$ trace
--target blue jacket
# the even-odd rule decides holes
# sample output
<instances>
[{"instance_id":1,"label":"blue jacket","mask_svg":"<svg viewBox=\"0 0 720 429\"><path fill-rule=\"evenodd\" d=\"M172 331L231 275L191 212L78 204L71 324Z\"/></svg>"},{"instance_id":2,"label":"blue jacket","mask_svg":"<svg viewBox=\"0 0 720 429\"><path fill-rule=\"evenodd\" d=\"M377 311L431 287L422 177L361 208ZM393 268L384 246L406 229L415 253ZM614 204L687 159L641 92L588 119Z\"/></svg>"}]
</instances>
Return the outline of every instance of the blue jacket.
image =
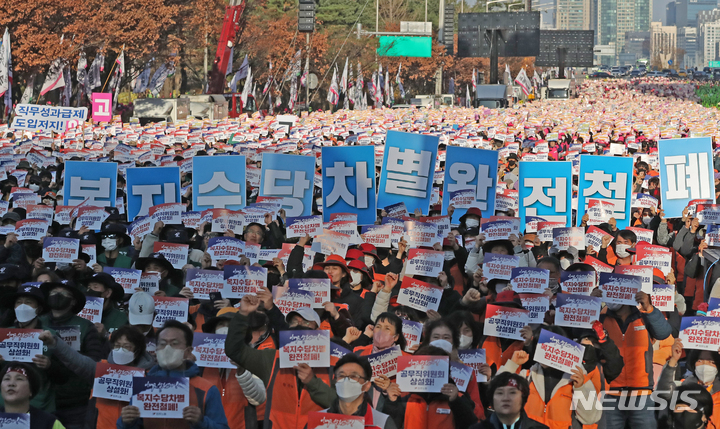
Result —
<instances>
[{"instance_id":1,"label":"blue jacket","mask_svg":"<svg viewBox=\"0 0 720 429\"><path fill-rule=\"evenodd\" d=\"M159 427L160 426L176 429L187 427L194 429L229 429L227 420L222 403L220 393L215 386L200 377L200 369L194 362L186 361L187 369L184 371L170 371L161 369L158 365L153 366L148 372L148 376L167 377L186 377L190 379L190 388L196 390L205 391L204 403L201 407L203 414L203 419L199 424L195 425L178 426L180 420L176 419L148 419L154 421L147 426ZM127 425L122 422L122 418L118 418L117 425L117 429L144 429L145 427L142 417L130 425Z\"/></svg>"}]
</instances>

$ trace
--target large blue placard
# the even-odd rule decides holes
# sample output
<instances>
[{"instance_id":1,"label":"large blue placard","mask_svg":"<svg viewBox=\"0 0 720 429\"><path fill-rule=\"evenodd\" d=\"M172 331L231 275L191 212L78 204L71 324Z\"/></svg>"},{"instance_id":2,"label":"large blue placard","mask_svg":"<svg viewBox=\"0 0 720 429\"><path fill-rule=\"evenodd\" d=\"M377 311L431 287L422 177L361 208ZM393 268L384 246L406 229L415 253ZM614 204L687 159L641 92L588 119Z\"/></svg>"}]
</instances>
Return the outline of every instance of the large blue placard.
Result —
<instances>
[{"instance_id":1,"label":"large blue placard","mask_svg":"<svg viewBox=\"0 0 720 429\"><path fill-rule=\"evenodd\" d=\"M712 143L710 137L692 138L660 140L658 144L660 171L660 178L661 202L666 218L682 217L682 212L690 201L700 199L715 199L714 190Z\"/></svg>"},{"instance_id":2,"label":"large blue placard","mask_svg":"<svg viewBox=\"0 0 720 429\"><path fill-rule=\"evenodd\" d=\"M443 190L442 214L445 215L449 206L451 193L471 189L474 197L474 202L468 207L457 207L451 220L451 224L458 224L461 216L471 207L478 207L482 212L483 218L489 218L495 214L495 203L497 179L498 151L452 146L448 146L446 154L445 171Z\"/></svg>"},{"instance_id":3,"label":"large blue placard","mask_svg":"<svg viewBox=\"0 0 720 429\"><path fill-rule=\"evenodd\" d=\"M633 158L586 155L581 155L580 160L580 168L578 186L578 208L576 224L580 227L589 199L596 199L614 204L613 216L620 230L630 226L630 215L632 190Z\"/></svg>"},{"instance_id":4,"label":"large blue placard","mask_svg":"<svg viewBox=\"0 0 720 429\"><path fill-rule=\"evenodd\" d=\"M519 183L519 212L521 225L526 225L526 216L539 216L550 222L562 222L567 226L571 225L572 206L571 202L572 180L572 162L568 161L556 162L520 162Z\"/></svg>"},{"instance_id":5,"label":"large blue placard","mask_svg":"<svg viewBox=\"0 0 720 429\"><path fill-rule=\"evenodd\" d=\"M179 167L146 167L138 168L127 168L127 190L128 220L132 221L138 216L147 216L149 213L149 208L159 204L180 202L180 171Z\"/></svg>"},{"instance_id":6,"label":"large blue placard","mask_svg":"<svg viewBox=\"0 0 720 429\"><path fill-rule=\"evenodd\" d=\"M260 196L283 197L283 207L287 215L292 217L299 216L307 216L312 214L312 203L314 180L315 158L308 156L264 153L262 159Z\"/></svg>"},{"instance_id":7,"label":"large blue placard","mask_svg":"<svg viewBox=\"0 0 720 429\"><path fill-rule=\"evenodd\" d=\"M231 210L240 210L246 206L246 165L245 156L238 155L230 156L202 156L193 158L192 176L193 180L192 188L193 210L198 211L215 208L223 208Z\"/></svg>"},{"instance_id":8,"label":"large blue placard","mask_svg":"<svg viewBox=\"0 0 720 429\"><path fill-rule=\"evenodd\" d=\"M371 225L375 223L377 214L375 200L375 183L374 146L354 146L352 147L322 147L323 210L323 222L330 222L330 214L351 212L357 214L358 225Z\"/></svg>"},{"instance_id":9,"label":"large blue placard","mask_svg":"<svg viewBox=\"0 0 720 429\"><path fill-rule=\"evenodd\" d=\"M65 165L65 171L63 193L63 205L75 206L87 200L86 205L102 207L115 207L117 187L117 164L113 162L67 161Z\"/></svg>"}]
</instances>

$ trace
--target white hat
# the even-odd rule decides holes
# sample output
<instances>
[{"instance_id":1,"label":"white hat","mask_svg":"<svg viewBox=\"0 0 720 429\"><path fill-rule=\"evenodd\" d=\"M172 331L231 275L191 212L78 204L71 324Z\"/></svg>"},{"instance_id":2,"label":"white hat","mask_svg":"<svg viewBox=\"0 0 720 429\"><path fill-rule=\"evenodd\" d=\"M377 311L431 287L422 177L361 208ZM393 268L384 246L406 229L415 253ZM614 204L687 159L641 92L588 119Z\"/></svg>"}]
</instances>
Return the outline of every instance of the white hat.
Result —
<instances>
[{"instance_id":1,"label":"white hat","mask_svg":"<svg viewBox=\"0 0 720 429\"><path fill-rule=\"evenodd\" d=\"M155 309L153 297L146 292L135 292L129 300L129 305L128 309L129 315L129 321L130 325L152 325L154 318L154 313Z\"/></svg>"},{"instance_id":2,"label":"white hat","mask_svg":"<svg viewBox=\"0 0 720 429\"><path fill-rule=\"evenodd\" d=\"M316 322L318 330L322 322L321 321L319 316L316 311L309 307L303 307L292 311L287 314L286 319L288 322L293 314L297 314L305 320L311 322Z\"/></svg>"}]
</instances>

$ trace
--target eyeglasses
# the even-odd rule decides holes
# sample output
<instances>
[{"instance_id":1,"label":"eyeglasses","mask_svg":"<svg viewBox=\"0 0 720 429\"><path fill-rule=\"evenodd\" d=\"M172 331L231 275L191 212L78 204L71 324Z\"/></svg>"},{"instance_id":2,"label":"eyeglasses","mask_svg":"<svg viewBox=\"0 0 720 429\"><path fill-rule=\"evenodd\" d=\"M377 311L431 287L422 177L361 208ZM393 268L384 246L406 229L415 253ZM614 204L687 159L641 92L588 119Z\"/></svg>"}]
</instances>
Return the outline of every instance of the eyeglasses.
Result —
<instances>
[{"instance_id":1,"label":"eyeglasses","mask_svg":"<svg viewBox=\"0 0 720 429\"><path fill-rule=\"evenodd\" d=\"M341 382L347 378L348 378L353 381L360 383L365 383L363 382L367 379L365 378L355 374L349 375L341 374L337 374L336 377L336 382Z\"/></svg>"},{"instance_id":2,"label":"eyeglasses","mask_svg":"<svg viewBox=\"0 0 720 429\"><path fill-rule=\"evenodd\" d=\"M247 234L257 235L256 236L262 235L262 232L258 230L247 230L246 233Z\"/></svg>"},{"instance_id":3,"label":"eyeglasses","mask_svg":"<svg viewBox=\"0 0 720 429\"><path fill-rule=\"evenodd\" d=\"M115 239L118 238L117 234L105 234L107 235L103 235L103 238L111 239Z\"/></svg>"}]
</instances>

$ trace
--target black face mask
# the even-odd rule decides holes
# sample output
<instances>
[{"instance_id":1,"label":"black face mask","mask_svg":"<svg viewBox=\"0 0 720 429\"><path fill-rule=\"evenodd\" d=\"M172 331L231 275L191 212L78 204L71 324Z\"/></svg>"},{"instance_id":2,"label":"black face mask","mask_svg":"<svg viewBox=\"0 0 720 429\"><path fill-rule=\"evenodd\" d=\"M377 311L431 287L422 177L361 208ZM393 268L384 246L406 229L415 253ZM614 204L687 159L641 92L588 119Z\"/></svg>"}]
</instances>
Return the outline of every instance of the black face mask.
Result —
<instances>
[{"instance_id":1,"label":"black face mask","mask_svg":"<svg viewBox=\"0 0 720 429\"><path fill-rule=\"evenodd\" d=\"M591 345L585 345L585 349L583 359L583 366L585 370L589 373L596 368L597 364L597 357L595 347Z\"/></svg>"},{"instance_id":2,"label":"black face mask","mask_svg":"<svg viewBox=\"0 0 720 429\"><path fill-rule=\"evenodd\" d=\"M280 283L281 276L279 274L272 272L271 272L267 274L267 283L269 287L277 285L281 284Z\"/></svg>"},{"instance_id":3,"label":"black face mask","mask_svg":"<svg viewBox=\"0 0 720 429\"><path fill-rule=\"evenodd\" d=\"M49 296L48 303L49 307L54 310L63 310L70 306L72 298L66 296L62 294L57 294Z\"/></svg>"},{"instance_id":4,"label":"black face mask","mask_svg":"<svg viewBox=\"0 0 720 429\"><path fill-rule=\"evenodd\" d=\"M85 296L90 297L94 297L98 298L102 296L102 292L93 290L89 290L85 292Z\"/></svg>"},{"instance_id":5,"label":"black face mask","mask_svg":"<svg viewBox=\"0 0 720 429\"><path fill-rule=\"evenodd\" d=\"M672 412L673 426L674 429L699 429L705 426L702 420L703 414L702 410L698 410L694 413L686 411L682 412Z\"/></svg>"}]
</instances>

